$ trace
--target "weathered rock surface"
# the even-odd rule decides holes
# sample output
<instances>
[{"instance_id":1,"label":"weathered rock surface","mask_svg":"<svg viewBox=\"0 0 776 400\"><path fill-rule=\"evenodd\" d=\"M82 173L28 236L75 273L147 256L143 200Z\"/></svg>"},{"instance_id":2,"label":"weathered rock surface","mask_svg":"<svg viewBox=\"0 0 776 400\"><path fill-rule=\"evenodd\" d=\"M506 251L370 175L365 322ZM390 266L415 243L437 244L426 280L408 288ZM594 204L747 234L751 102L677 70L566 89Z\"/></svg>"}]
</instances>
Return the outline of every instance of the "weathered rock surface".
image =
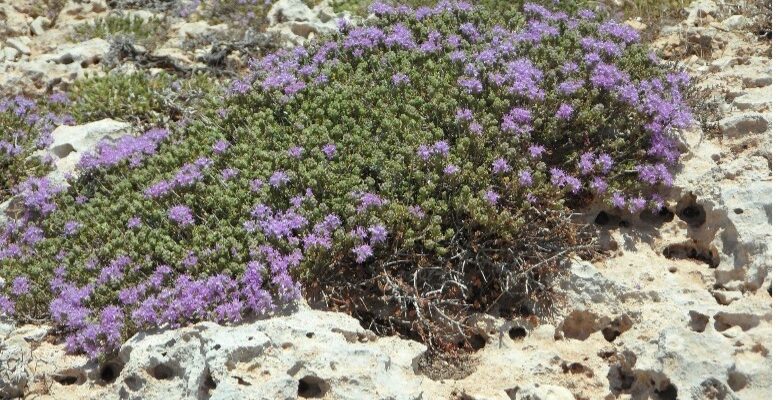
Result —
<instances>
[{"instance_id":1,"label":"weathered rock surface","mask_svg":"<svg viewBox=\"0 0 776 400\"><path fill-rule=\"evenodd\" d=\"M97 363L80 356L66 355L62 344L54 342L47 327L14 327L0 320L0 398L18 396L40 399L246 399L322 398L333 399L554 399L770 399L772 366L772 273L771 72L770 42L760 42L748 31L748 17L725 15L721 0L704 0L691 3L685 22L665 29L654 48L679 59L721 103L721 138L695 128L681 134L687 148L664 221L657 221L626 215L629 228L609 227L602 239L613 251L613 257L594 263L570 260L567 275L556 285L566 296L555 317L537 323L484 317L483 347L473 355L471 373L459 379L432 380L418 367L425 348L418 343L394 338L377 338L347 315L312 310L302 303L271 318L229 327L206 323L179 329L140 333L124 344L116 358ZM77 78L84 69L79 63L108 51L101 43L93 53L78 52L69 47L43 46L57 30L106 12L103 1L69 2L53 26L39 34L30 26L31 18L0 2L0 14L8 16L0 26L12 38L36 33L30 41L17 42L29 46L29 55L4 43L0 84L35 82L35 89ZM270 26L292 44L336 26L326 4L311 8L300 0L278 0L268 16ZM72 169L81 154L102 138L112 138L128 126L112 121L58 130L49 152L57 157L58 174ZM183 63L195 58L177 47L185 40L220 33L218 24L178 24L159 52L178 52ZM70 53L74 62L62 63Z\"/></svg>"}]
</instances>

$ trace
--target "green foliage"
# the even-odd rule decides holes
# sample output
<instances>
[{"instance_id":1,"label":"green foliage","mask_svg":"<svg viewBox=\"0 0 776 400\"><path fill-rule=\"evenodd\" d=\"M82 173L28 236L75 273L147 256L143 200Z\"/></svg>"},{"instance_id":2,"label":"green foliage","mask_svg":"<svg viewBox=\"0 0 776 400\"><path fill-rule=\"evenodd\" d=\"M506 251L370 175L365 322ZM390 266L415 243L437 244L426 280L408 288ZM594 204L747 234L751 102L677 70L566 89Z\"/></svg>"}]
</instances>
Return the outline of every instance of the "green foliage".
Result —
<instances>
[{"instance_id":1,"label":"green foliage","mask_svg":"<svg viewBox=\"0 0 776 400\"><path fill-rule=\"evenodd\" d=\"M642 128L653 119L612 92L592 84L591 69L583 66L582 37L600 35L598 21L585 21L555 38L539 38L541 45L524 44L515 52L542 72L540 100L527 100L525 93L514 93L505 85L489 85L482 93L472 94L459 85L465 67L444 55L378 46L357 57L352 50L338 49L338 60L321 64L319 73L327 79L306 82L305 90L291 96L276 90L261 90L259 80L247 93L202 104L195 95L176 100L168 96L183 92L170 76L110 75L77 83L72 93L75 119L82 121L108 117L163 125L189 101L195 117L186 123L161 145L158 154L137 165L125 161L109 169L86 172L59 200L60 208L40 223L46 237L29 256L0 262L0 276L9 281L22 274L34 282L32 292L16 304L25 315L42 316L53 297L48 284L59 266L74 285L83 286L97 281L102 267L125 255L134 263L117 278L96 286L86 305L95 311L118 303L118 292L145 281L160 264L172 266L176 277L185 274L195 279L224 274L239 279L250 260L262 259L263 245L287 255L302 244L250 228L255 207L263 204L278 214L293 208L312 226L334 213L343 223L331 232L331 248L307 247L294 276L307 284L339 271L348 278L359 278L379 296L379 291L404 293L420 269L439 271L420 278L422 290L440 289L435 307L484 312L511 287L536 305L535 293L546 293L556 270L530 267L558 265L549 261L575 246L579 228L560 216L569 212L568 202L587 205L595 196L589 186L575 190L551 180L553 167L589 181L579 166L583 153L609 154L615 163L608 176L609 192L646 197L652 191L636 178L636 165L654 161L647 153L651 136ZM470 14L449 13L419 21L414 18L386 17L372 23L383 29L400 18L419 43L435 30L443 37L460 32L462 22L475 22L483 33L499 24L517 32L526 25L526 16L510 7L481 9ZM667 70L650 61L647 47L633 43L610 61L633 82L665 79ZM160 196L148 196L146 190L163 180L172 180L183 166L205 158L213 163L203 169L203 177ZM374 243L374 255L358 262L353 249L366 242L353 232L380 225L387 227L388 240ZM515 107L524 107L531 112L531 135L506 132L501 121ZM181 204L193 210L194 226L180 226L169 219L168 209ZM460 108L470 109L483 130L478 134L455 116ZM427 159L419 156L419 148L447 142L449 149ZM205 81L195 79L181 84L210 97L214 89ZM574 94L562 94L557 86L571 78L586 83ZM556 117L560 106L567 102L576 110L572 120ZM268 185L268 178L281 170L291 179L284 185ZM479 54L491 41L466 43L468 55ZM544 145L548 153L536 159L527 156L531 144ZM493 173L493 164L503 158L515 173ZM364 208L363 194L376 194L384 203ZM220 139L232 144L222 155L212 149ZM562 73L564 62L577 60L583 67ZM533 184L519 184L517 171L529 172ZM321 149L329 143L338 146L335 156L327 157ZM67 223L75 220L82 228L63 236ZM465 282L466 290L446 287L450 279ZM408 84L394 84L395 74L406 74ZM133 217L143 222L134 229L126 228ZM498 191L499 201L488 201L490 190ZM226 180L222 173L231 168L238 174ZM298 158L288 152L297 146L304 150ZM453 173L442 172L451 164L459 169ZM185 314L175 321L202 318ZM198 262L185 265L193 253ZM337 290L354 290L346 284ZM267 73L263 67L253 73Z\"/></svg>"},{"instance_id":2,"label":"green foliage","mask_svg":"<svg viewBox=\"0 0 776 400\"><path fill-rule=\"evenodd\" d=\"M162 126L185 117L190 117L198 108L219 102L220 92L219 85L215 78L202 74L196 74L189 78L176 78L175 76L163 73L152 75L146 72L128 73L110 73L104 76L85 79L76 81L70 92L71 98L75 100L69 111L78 123L84 123L106 118L121 120L138 124L141 128L145 126Z\"/></svg>"},{"instance_id":3,"label":"green foliage","mask_svg":"<svg viewBox=\"0 0 776 400\"><path fill-rule=\"evenodd\" d=\"M76 41L82 41L94 38L100 38L107 39L118 35L130 37L137 43L147 47L154 47L166 34L166 23L155 16L146 20L140 17L132 15L128 15L110 14L104 18L100 17L92 22L83 23L75 27L75 31L72 39Z\"/></svg>"}]
</instances>

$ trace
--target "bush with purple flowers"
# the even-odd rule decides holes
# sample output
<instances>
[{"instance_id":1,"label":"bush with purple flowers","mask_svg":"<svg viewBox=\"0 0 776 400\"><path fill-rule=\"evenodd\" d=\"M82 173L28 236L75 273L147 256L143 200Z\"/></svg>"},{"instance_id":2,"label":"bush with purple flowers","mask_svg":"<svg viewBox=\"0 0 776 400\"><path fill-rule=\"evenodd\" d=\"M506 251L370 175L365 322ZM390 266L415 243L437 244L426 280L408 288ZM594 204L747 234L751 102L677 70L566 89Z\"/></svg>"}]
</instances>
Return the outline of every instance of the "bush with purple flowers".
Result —
<instances>
[{"instance_id":1,"label":"bush with purple flowers","mask_svg":"<svg viewBox=\"0 0 776 400\"><path fill-rule=\"evenodd\" d=\"M57 112L58 107L69 103L67 96L62 93L58 93L51 96L49 102L53 107L20 95L12 98L0 99L0 203L4 202L11 194L14 187L28 177L44 175L49 169L49 165L53 160L34 155L36 150L45 149L52 142L51 133L56 126L73 123L73 119L70 115Z\"/></svg>"},{"instance_id":2,"label":"bush with purple flowers","mask_svg":"<svg viewBox=\"0 0 776 400\"><path fill-rule=\"evenodd\" d=\"M233 84L223 108L208 112L176 134L154 136L153 151L133 163L131 157L88 170L64 193L51 192L44 184L30 185L28 219L10 223L0 237L0 248L13 248L0 254L0 277L15 284L0 291L0 308L21 317L49 317L67 333L71 349L94 353L115 348L120 336L155 326L177 326L202 319L231 322L268 312L300 295L351 312L380 332L402 334L439 344L453 339L472 312L494 312L506 316L544 311L556 297L550 285L560 268L560 255L588 247L588 235L568 218L570 208L599 201L625 212L659 210L679 154L674 132L689 125L692 117L683 97L688 77L656 63L633 29L569 5L551 9L527 2L522 9L494 13L465 2L444 0L432 7L411 8L376 2L370 10L379 17L366 26L343 26L340 33L305 46L270 54L252 64L251 72ZM47 210L54 197L59 207Z\"/></svg>"}]
</instances>

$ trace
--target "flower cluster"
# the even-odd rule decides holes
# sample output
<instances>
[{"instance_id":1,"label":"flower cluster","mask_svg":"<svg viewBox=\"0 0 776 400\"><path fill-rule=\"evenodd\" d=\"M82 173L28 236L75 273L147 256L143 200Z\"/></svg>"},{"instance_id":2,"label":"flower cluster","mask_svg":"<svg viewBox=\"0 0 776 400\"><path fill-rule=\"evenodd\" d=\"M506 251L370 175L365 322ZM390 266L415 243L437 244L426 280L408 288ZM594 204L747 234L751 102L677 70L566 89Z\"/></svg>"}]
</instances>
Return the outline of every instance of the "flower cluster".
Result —
<instances>
[{"instance_id":1,"label":"flower cluster","mask_svg":"<svg viewBox=\"0 0 776 400\"><path fill-rule=\"evenodd\" d=\"M374 276L397 254L426 263L453 263L453 242L496 238L506 252L522 233L543 231L527 225L525 217L538 210L564 210L565 199L578 204L596 200L629 213L660 209L680 153L673 135L693 120L683 98L688 76L652 61L633 29L612 21L600 22L593 12L553 9L527 2L519 14L491 13L462 1L442 0L435 7L412 7L377 2L369 9L378 17L365 26L340 25L340 32L304 46L276 51L251 62L249 73L230 84L226 101L180 129L186 130L171 141L168 131L158 129L102 146L80 163L86 173L65 192L41 179L31 179L15 190L24 205L24 216L5 225L0 233L0 277L10 284L0 290L0 313L47 317L64 329L69 349L93 354L113 348L131 330L163 325L176 326L198 320L235 322L255 313L263 313L302 294L302 285L333 269L346 276L350 267L361 276ZM26 116L32 106L20 100L6 110ZM6 142L0 152L17 152Z\"/></svg>"},{"instance_id":2,"label":"flower cluster","mask_svg":"<svg viewBox=\"0 0 776 400\"><path fill-rule=\"evenodd\" d=\"M23 96L16 96L12 98L0 99L0 203L6 200L10 193L12 188L30 176L41 176L47 172L49 164L54 160L50 158L42 158L33 154L37 150L46 149L53 141L51 134L56 126L72 124L75 120L69 115L52 112L45 102L38 102ZM64 93L54 93L49 101L55 109L59 105L66 105L70 102Z\"/></svg>"}]
</instances>

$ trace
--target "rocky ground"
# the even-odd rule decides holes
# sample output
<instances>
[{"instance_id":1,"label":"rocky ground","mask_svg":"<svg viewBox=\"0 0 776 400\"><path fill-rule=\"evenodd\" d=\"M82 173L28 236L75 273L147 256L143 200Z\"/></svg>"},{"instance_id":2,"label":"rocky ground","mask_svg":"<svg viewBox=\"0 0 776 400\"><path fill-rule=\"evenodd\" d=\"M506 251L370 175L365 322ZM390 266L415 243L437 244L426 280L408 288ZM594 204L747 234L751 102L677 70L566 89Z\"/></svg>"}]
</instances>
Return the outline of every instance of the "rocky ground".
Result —
<instances>
[{"instance_id":1,"label":"rocky ground","mask_svg":"<svg viewBox=\"0 0 776 400\"><path fill-rule=\"evenodd\" d=\"M294 399L299 398L374 399L770 399L772 366L771 249L772 208L771 183L771 41L758 39L747 27L753 22L743 15L728 15L721 0L693 2L681 24L664 28L653 46L664 55L681 61L719 103L719 121L683 133L687 152L672 195L671 210L658 218L624 218L596 209L587 211L586 218L604 226L602 239L612 256L594 263L570 260L570 273L558 285L568 298L553 320L506 321L485 316L479 318L480 333L473 341L482 345L465 366L437 364L429 368L422 344L392 337L378 338L347 315L313 310L302 302L273 318L233 327L204 323L183 329L141 333L128 341L115 359L90 362L84 357L66 355L49 327L0 325L0 396L22 396L26 398L225 399ZM61 36L74 22L107 12L104 3L94 0L87 3L67 3L55 22L30 17L13 4L0 3L9 37L0 53L0 85L6 90L42 91L90 72L100 73L99 63L110 51L110 44L102 39L62 45ZM297 25L328 25L332 19L324 3L313 10L299 3L271 26L292 42L312 34ZM155 55L173 54L186 68L197 66L197 50L187 53L177 41L221 29L213 25L178 21Z\"/></svg>"}]
</instances>

